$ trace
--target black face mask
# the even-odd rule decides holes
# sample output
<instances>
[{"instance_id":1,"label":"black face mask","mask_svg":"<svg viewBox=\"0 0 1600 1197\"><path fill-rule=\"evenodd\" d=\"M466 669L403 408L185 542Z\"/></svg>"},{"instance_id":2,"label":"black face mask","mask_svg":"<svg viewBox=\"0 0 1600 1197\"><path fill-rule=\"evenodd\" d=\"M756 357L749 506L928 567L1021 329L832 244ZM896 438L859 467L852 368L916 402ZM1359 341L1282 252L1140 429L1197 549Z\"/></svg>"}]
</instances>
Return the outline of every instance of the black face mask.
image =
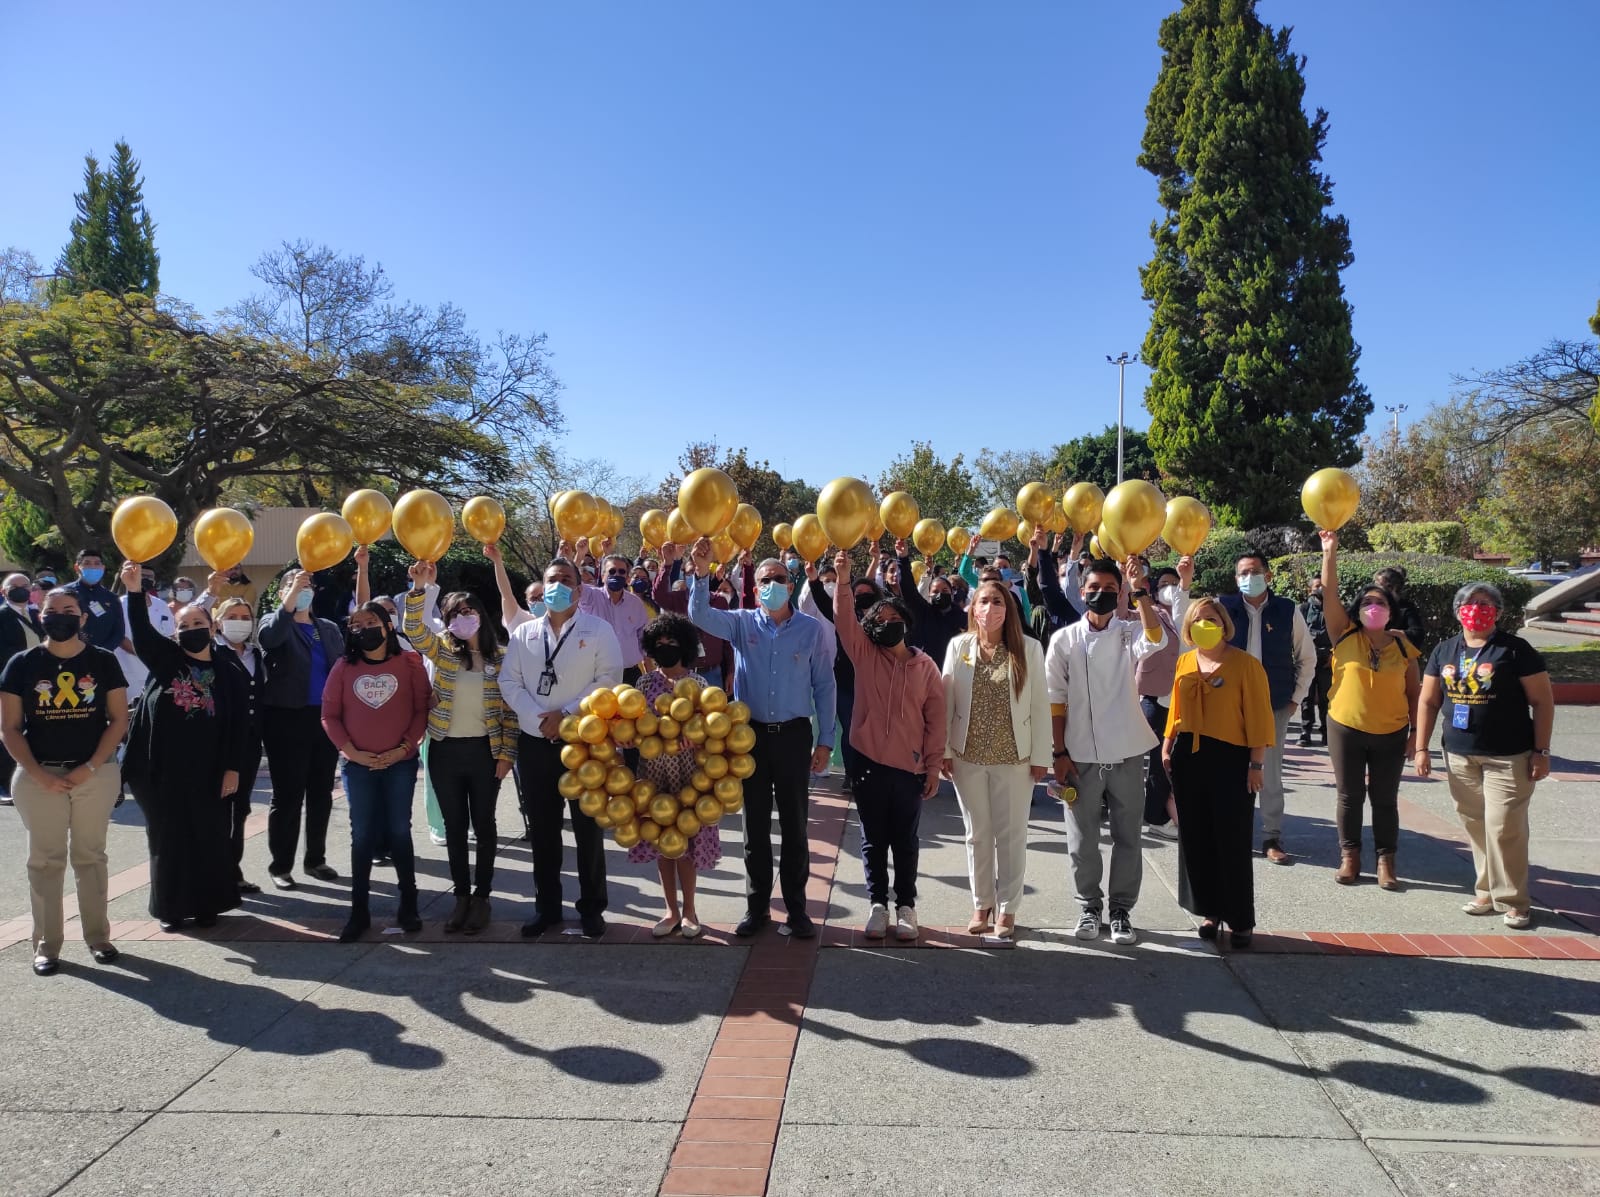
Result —
<instances>
[{"instance_id":1,"label":"black face mask","mask_svg":"<svg viewBox=\"0 0 1600 1197\"><path fill-rule=\"evenodd\" d=\"M196 653L206 648L211 642L211 633L209 628L200 627L182 630L178 634L177 638L179 646L188 653Z\"/></svg>"},{"instance_id":2,"label":"black face mask","mask_svg":"<svg viewBox=\"0 0 1600 1197\"><path fill-rule=\"evenodd\" d=\"M683 657L681 646L675 643L666 642L657 644L650 652L651 658L660 666L664 668L672 668L682 663Z\"/></svg>"},{"instance_id":3,"label":"black face mask","mask_svg":"<svg viewBox=\"0 0 1600 1197\"><path fill-rule=\"evenodd\" d=\"M1084 596L1085 605L1088 611L1098 615L1109 615L1116 610L1118 603L1118 593L1104 590L1090 593Z\"/></svg>"},{"instance_id":4,"label":"black face mask","mask_svg":"<svg viewBox=\"0 0 1600 1197\"><path fill-rule=\"evenodd\" d=\"M869 593L855 595L854 602L855 610L858 616L864 615L869 610L878 602L878 596Z\"/></svg>"},{"instance_id":5,"label":"black face mask","mask_svg":"<svg viewBox=\"0 0 1600 1197\"><path fill-rule=\"evenodd\" d=\"M11 602L18 605L26 604L30 600L31 592L29 587L21 586L9 588L6 592L6 598Z\"/></svg>"},{"instance_id":6,"label":"black face mask","mask_svg":"<svg viewBox=\"0 0 1600 1197\"><path fill-rule=\"evenodd\" d=\"M46 636L52 641L65 642L77 637L80 631L80 618L76 615L61 613L53 613L42 616L41 624Z\"/></svg>"},{"instance_id":7,"label":"black face mask","mask_svg":"<svg viewBox=\"0 0 1600 1197\"><path fill-rule=\"evenodd\" d=\"M879 647L892 648L902 643L906 632L906 625L900 620L885 622L870 621L862 625L863 629L870 641Z\"/></svg>"},{"instance_id":8,"label":"black face mask","mask_svg":"<svg viewBox=\"0 0 1600 1197\"><path fill-rule=\"evenodd\" d=\"M155 593L158 585L156 580L152 578L142 578L141 588L143 593L148 594Z\"/></svg>"},{"instance_id":9,"label":"black face mask","mask_svg":"<svg viewBox=\"0 0 1600 1197\"><path fill-rule=\"evenodd\" d=\"M387 634L382 627L368 627L358 630L354 635L354 640L358 649L364 653L373 651L384 645L387 639Z\"/></svg>"},{"instance_id":10,"label":"black face mask","mask_svg":"<svg viewBox=\"0 0 1600 1197\"><path fill-rule=\"evenodd\" d=\"M951 594L947 592L936 593L930 598L931 605L935 610L944 611L950 609L953 603L953 598Z\"/></svg>"}]
</instances>

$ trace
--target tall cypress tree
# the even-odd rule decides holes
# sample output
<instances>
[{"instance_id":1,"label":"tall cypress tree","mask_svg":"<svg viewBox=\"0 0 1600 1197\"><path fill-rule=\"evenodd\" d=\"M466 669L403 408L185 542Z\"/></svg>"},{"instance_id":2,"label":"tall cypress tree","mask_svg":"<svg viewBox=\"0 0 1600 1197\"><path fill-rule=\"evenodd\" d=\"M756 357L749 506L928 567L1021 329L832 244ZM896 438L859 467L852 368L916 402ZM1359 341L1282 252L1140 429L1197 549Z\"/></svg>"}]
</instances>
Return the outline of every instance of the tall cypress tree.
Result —
<instances>
[{"instance_id":1,"label":"tall cypress tree","mask_svg":"<svg viewBox=\"0 0 1600 1197\"><path fill-rule=\"evenodd\" d=\"M1302 106L1304 60L1290 51L1288 28L1273 30L1257 18L1254 0L1186 0L1160 27L1163 66L1151 94L1139 164L1156 176L1163 218L1151 224L1155 253L1140 275L1153 317L1141 353L1153 372L1144 398L1152 419L1148 438L1163 474L1212 506L1221 520L1247 527L1297 518L1301 483L1315 469L1359 461L1358 441L1373 404L1355 375L1358 355L1339 272L1353 260L1347 221L1331 213L1331 183L1319 168L1329 120L1321 108L1309 121Z\"/></svg>"},{"instance_id":2,"label":"tall cypress tree","mask_svg":"<svg viewBox=\"0 0 1600 1197\"><path fill-rule=\"evenodd\" d=\"M118 141L110 167L103 170L92 152L85 159L84 189L75 196L77 213L70 226L70 240L62 252L51 294L81 294L91 291L101 291L120 296L133 291L153 295L158 291L160 259L154 244L154 225L143 198L139 166L126 142Z\"/></svg>"}]
</instances>

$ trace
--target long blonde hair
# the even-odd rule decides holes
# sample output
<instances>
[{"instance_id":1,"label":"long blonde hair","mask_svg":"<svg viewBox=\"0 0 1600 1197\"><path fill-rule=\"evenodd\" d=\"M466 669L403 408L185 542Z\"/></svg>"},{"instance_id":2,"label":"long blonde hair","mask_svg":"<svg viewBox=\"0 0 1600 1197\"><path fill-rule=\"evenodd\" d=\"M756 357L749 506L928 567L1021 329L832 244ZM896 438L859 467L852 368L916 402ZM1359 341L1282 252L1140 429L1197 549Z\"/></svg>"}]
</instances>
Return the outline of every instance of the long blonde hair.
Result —
<instances>
[{"instance_id":1,"label":"long blonde hair","mask_svg":"<svg viewBox=\"0 0 1600 1197\"><path fill-rule=\"evenodd\" d=\"M1025 634L1022 627L1019 605L1007 586L997 580L983 580L973 592L968 603L968 631L976 637L978 630L975 615L975 609L979 596L986 590L992 590L1001 595L1006 611L1002 632L1002 643L1006 646L1015 693L1020 698L1027 684L1027 668L1025 646Z\"/></svg>"}]
</instances>

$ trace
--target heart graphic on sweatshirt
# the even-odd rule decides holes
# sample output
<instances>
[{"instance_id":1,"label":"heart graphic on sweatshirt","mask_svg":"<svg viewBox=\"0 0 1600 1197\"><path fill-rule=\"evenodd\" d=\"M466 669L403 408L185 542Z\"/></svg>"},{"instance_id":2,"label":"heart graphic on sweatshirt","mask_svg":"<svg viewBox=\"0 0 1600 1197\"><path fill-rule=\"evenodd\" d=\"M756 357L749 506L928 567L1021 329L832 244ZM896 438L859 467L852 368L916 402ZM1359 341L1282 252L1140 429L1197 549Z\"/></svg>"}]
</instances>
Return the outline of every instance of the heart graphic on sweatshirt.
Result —
<instances>
[{"instance_id":1,"label":"heart graphic on sweatshirt","mask_svg":"<svg viewBox=\"0 0 1600 1197\"><path fill-rule=\"evenodd\" d=\"M355 680L353 688L356 697L371 709L380 709L398 692L398 680L394 675L386 673L375 675L363 675Z\"/></svg>"}]
</instances>

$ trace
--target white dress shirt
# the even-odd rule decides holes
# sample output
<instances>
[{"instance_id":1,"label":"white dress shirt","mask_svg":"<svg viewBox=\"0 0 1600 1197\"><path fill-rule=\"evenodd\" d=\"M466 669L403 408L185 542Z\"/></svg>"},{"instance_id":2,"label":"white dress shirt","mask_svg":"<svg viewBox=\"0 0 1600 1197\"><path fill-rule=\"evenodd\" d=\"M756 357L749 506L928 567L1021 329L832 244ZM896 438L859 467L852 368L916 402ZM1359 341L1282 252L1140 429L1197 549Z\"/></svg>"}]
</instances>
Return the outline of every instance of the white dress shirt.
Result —
<instances>
[{"instance_id":1,"label":"white dress shirt","mask_svg":"<svg viewBox=\"0 0 1600 1197\"><path fill-rule=\"evenodd\" d=\"M34 631L33 619L37 618L36 612L26 603L19 606L7 600L7 604L17 616L20 622L24 637L26 650L38 646L41 642L40 636Z\"/></svg>"},{"instance_id":2,"label":"white dress shirt","mask_svg":"<svg viewBox=\"0 0 1600 1197\"><path fill-rule=\"evenodd\" d=\"M127 681L130 700L142 696L149 672L136 653L117 647L115 653ZM168 603L154 595L145 595L150 615L150 624L159 634L170 639L176 635L176 621ZM128 602L130 596L126 594L120 597L125 628L130 627L128 620Z\"/></svg>"},{"instance_id":3,"label":"white dress shirt","mask_svg":"<svg viewBox=\"0 0 1600 1197\"><path fill-rule=\"evenodd\" d=\"M520 624L510 636L500 680L501 695L517 715L523 733L537 737L540 717L553 712L576 714L581 701L598 687L613 687L622 680L622 653L616 636L607 621L578 609L559 630L552 627L548 615ZM548 654L553 657L551 666L557 678L548 695L538 693Z\"/></svg>"},{"instance_id":4,"label":"white dress shirt","mask_svg":"<svg viewBox=\"0 0 1600 1197\"><path fill-rule=\"evenodd\" d=\"M1049 703L1066 707L1065 746L1074 763L1114 764L1148 752L1159 742L1141 711L1136 682L1136 663L1165 647L1169 640L1163 627L1159 640L1149 640L1139 619L1111 619L1103 630L1095 630L1087 616L1053 634L1046 657L1046 679Z\"/></svg>"},{"instance_id":5,"label":"white dress shirt","mask_svg":"<svg viewBox=\"0 0 1600 1197\"><path fill-rule=\"evenodd\" d=\"M1295 606L1292 627L1292 652L1295 664L1295 682L1291 705L1298 707L1309 691L1316 669L1316 648L1303 615ZM1243 605L1248 621L1248 627L1245 647L1247 652L1258 660L1262 661L1262 612L1266 606L1265 601L1258 607L1246 599Z\"/></svg>"}]
</instances>

